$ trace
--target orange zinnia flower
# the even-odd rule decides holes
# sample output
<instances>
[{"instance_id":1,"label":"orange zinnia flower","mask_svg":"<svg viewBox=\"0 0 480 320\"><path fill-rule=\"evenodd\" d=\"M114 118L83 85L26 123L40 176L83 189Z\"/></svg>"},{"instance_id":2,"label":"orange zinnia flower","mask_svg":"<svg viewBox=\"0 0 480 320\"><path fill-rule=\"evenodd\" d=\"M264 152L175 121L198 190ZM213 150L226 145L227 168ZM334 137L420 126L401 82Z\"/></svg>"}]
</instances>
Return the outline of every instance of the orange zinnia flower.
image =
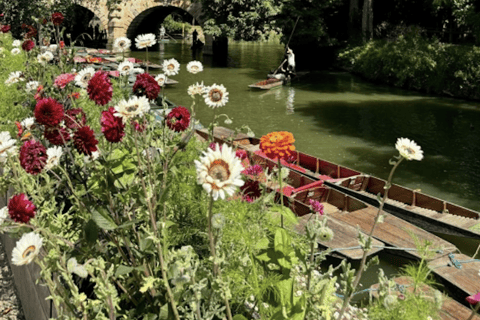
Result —
<instances>
[{"instance_id":1,"label":"orange zinnia flower","mask_svg":"<svg viewBox=\"0 0 480 320\"><path fill-rule=\"evenodd\" d=\"M272 132L266 135L261 137L260 142L260 147L261 151L265 153L268 158L274 159L276 158L283 159L292 155L295 148L293 145L294 139L292 133L284 131L278 132Z\"/></svg>"}]
</instances>

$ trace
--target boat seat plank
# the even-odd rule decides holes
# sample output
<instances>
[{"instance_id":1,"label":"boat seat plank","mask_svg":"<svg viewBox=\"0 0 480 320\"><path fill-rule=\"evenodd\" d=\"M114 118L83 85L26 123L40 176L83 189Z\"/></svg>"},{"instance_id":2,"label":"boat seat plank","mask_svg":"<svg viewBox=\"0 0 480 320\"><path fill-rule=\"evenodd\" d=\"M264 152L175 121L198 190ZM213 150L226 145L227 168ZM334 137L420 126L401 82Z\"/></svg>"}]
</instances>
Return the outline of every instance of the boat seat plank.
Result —
<instances>
[{"instance_id":1,"label":"boat seat plank","mask_svg":"<svg viewBox=\"0 0 480 320\"><path fill-rule=\"evenodd\" d=\"M383 223L377 224L376 228L374 232L374 237L388 245L399 248L416 248L414 238L410 235L413 234L422 243L426 240L433 242L432 248L441 248L443 252L437 252L430 260L436 259L449 253L457 251L457 248L452 244L430 233L388 213L384 213L385 215ZM379 209L372 207L369 207L355 211L331 215L335 218L353 226L359 226L362 231L368 234L370 231L377 213ZM412 256L417 259L421 259L421 256L414 250L405 251L408 256Z\"/></svg>"},{"instance_id":2,"label":"boat seat plank","mask_svg":"<svg viewBox=\"0 0 480 320\"><path fill-rule=\"evenodd\" d=\"M457 288L461 291L461 297L462 295L464 300L467 296L474 295L480 291L480 280L479 275L480 265L480 261L476 261L465 263L463 263L461 268L457 268L453 266L449 257L446 256L429 262L428 265L434 274L448 284ZM472 258L464 254L454 254L454 258L459 261L464 261L471 260Z\"/></svg>"},{"instance_id":3,"label":"boat seat plank","mask_svg":"<svg viewBox=\"0 0 480 320\"><path fill-rule=\"evenodd\" d=\"M338 249L359 246L358 237L358 232L356 228L330 217L328 217L327 226L333 230L334 236L332 240L327 242L323 241L318 242L323 248ZM351 249L347 250L335 251L339 254L353 260L358 260L362 258L363 254L363 249ZM305 227L308 221L314 218L314 215L310 213L298 218L298 223L296 227L296 231L302 234L305 234ZM383 249L384 245L381 241L375 239L373 242L374 248L367 254L371 255L377 253ZM334 208L338 211L334 206L328 205L332 207L325 210L330 211Z\"/></svg>"}]
</instances>

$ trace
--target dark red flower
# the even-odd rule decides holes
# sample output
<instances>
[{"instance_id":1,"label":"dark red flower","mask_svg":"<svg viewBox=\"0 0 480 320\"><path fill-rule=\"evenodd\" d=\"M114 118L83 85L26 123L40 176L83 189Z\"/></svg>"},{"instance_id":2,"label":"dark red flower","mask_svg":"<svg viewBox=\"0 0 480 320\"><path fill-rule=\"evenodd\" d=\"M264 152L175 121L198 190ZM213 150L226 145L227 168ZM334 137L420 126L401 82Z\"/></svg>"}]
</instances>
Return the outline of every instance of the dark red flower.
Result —
<instances>
[{"instance_id":1,"label":"dark red flower","mask_svg":"<svg viewBox=\"0 0 480 320\"><path fill-rule=\"evenodd\" d=\"M11 28L10 25L3 25L0 29L0 31L4 33L8 33L9 32Z\"/></svg>"},{"instance_id":2,"label":"dark red flower","mask_svg":"<svg viewBox=\"0 0 480 320\"><path fill-rule=\"evenodd\" d=\"M71 139L71 136L68 131L64 128L52 128L46 127L44 132L44 136L51 144L59 146L62 146Z\"/></svg>"},{"instance_id":3,"label":"dark red flower","mask_svg":"<svg viewBox=\"0 0 480 320\"><path fill-rule=\"evenodd\" d=\"M113 93L112 85L108 77L108 73L101 71L97 71L92 78L88 81L87 92L91 100L95 101L96 104L101 105L105 105L112 99Z\"/></svg>"},{"instance_id":4,"label":"dark red flower","mask_svg":"<svg viewBox=\"0 0 480 320\"><path fill-rule=\"evenodd\" d=\"M27 26L27 27L29 31L26 33L25 37L28 39L35 37L37 34L37 29L34 27L30 25Z\"/></svg>"},{"instance_id":5,"label":"dark red flower","mask_svg":"<svg viewBox=\"0 0 480 320\"><path fill-rule=\"evenodd\" d=\"M59 45L62 50L65 46L65 42L63 41L59 41Z\"/></svg>"},{"instance_id":6,"label":"dark red flower","mask_svg":"<svg viewBox=\"0 0 480 320\"><path fill-rule=\"evenodd\" d=\"M8 203L8 212L12 220L19 222L28 223L30 219L34 217L36 213L36 206L28 199L24 193L22 193L17 195L13 195L10 199Z\"/></svg>"},{"instance_id":7,"label":"dark red flower","mask_svg":"<svg viewBox=\"0 0 480 320\"><path fill-rule=\"evenodd\" d=\"M141 124L137 121L132 119L131 124L133 126L134 130L141 133L142 132L147 128L147 122L145 122L142 124Z\"/></svg>"},{"instance_id":8,"label":"dark red flower","mask_svg":"<svg viewBox=\"0 0 480 320\"><path fill-rule=\"evenodd\" d=\"M167 115L166 119L166 123L169 128L177 132L181 132L187 129L189 125L190 121L190 115L189 111L185 108L181 106L178 106L171 110L171 112Z\"/></svg>"},{"instance_id":9,"label":"dark red flower","mask_svg":"<svg viewBox=\"0 0 480 320\"><path fill-rule=\"evenodd\" d=\"M113 107L109 107L109 109L105 111L102 111L102 114L100 122L102 127L101 130L105 137L107 141L114 143L121 141L125 134L124 130L125 126L123 123L122 118L114 116L115 110Z\"/></svg>"},{"instance_id":10,"label":"dark red flower","mask_svg":"<svg viewBox=\"0 0 480 320\"><path fill-rule=\"evenodd\" d=\"M36 141L33 139L24 142L23 146L21 147L20 152L19 158L21 166L29 173L35 175L41 172L45 165L48 157L46 153L46 149L41 142Z\"/></svg>"},{"instance_id":11,"label":"dark red flower","mask_svg":"<svg viewBox=\"0 0 480 320\"><path fill-rule=\"evenodd\" d=\"M217 147L217 145L219 146L219 150L222 151L222 145L217 144L219 143L212 142L211 144L210 142L209 148L213 150L214 151L216 151Z\"/></svg>"},{"instance_id":12,"label":"dark red flower","mask_svg":"<svg viewBox=\"0 0 480 320\"><path fill-rule=\"evenodd\" d=\"M93 152L97 151L97 146L98 142L95 138L94 131L88 126L84 126L76 131L73 138L73 143L75 147L79 153L87 155L91 155Z\"/></svg>"},{"instance_id":13,"label":"dark red flower","mask_svg":"<svg viewBox=\"0 0 480 320\"><path fill-rule=\"evenodd\" d=\"M65 126L70 129L77 129L82 127L86 125L86 115L84 111L80 108L75 108L77 109L71 109L66 111L65 116Z\"/></svg>"},{"instance_id":14,"label":"dark red flower","mask_svg":"<svg viewBox=\"0 0 480 320\"><path fill-rule=\"evenodd\" d=\"M56 12L52 14L51 19L54 25L58 26L63 23L64 18L63 14L59 12Z\"/></svg>"},{"instance_id":15,"label":"dark red flower","mask_svg":"<svg viewBox=\"0 0 480 320\"><path fill-rule=\"evenodd\" d=\"M43 18L42 23L43 25L47 24L48 20L45 18Z\"/></svg>"},{"instance_id":16,"label":"dark red flower","mask_svg":"<svg viewBox=\"0 0 480 320\"><path fill-rule=\"evenodd\" d=\"M242 160L247 158L247 153L246 151L242 149L238 149L237 151L236 149L236 157Z\"/></svg>"},{"instance_id":17,"label":"dark red flower","mask_svg":"<svg viewBox=\"0 0 480 320\"><path fill-rule=\"evenodd\" d=\"M27 26L27 24L26 23L22 23L21 28L21 29L25 29Z\"/></svg>"},{"instance_id":18,"label":"dark red flower","mask_svg":"<svg viewBox=\"0 0 480 320\"><path fill-rule=\"evenodd\" d=\"M35 46L35 44L32 40L29 39L25 40L22 44L22 49L27 52L31 51Z\"/></svg>"},{"instance_id":19,"label":"dark red flower","mask_svg":"<svg viewBox=\"0 0 480 320\"><path fill-rule=\"evenodd\" d=\"M38 101L35 107L34 114L37 122L46 126L54 127L58 125L64 118L64 109L62 105L52 98L46 98Z\"/></svg>"},{"instance_id":20,"label":"dark red flower","mask_svg":"<svg viewBox=\"0 0 480 320\"><path fill-rule=\"evenodd\" d=\"M248 202L253 202L253 200L260 197L261 195L261 190L260 186L259 181L255 181L248 179L247 179L242 187L240 187L240 191L241 191L243 196L243 200L244 200Z\"/></svg>"},{"instance_id":21,"label":"dark red flower","mask_svg":"<svg viewBox=\"0 0 480 320\"><path fill-rule=\"evenodd\" d=\"M132 88L133 92L136 96L146 96L150 100L154 100L157 98L160 91L160 87L157 82L150 74L146 73L142 73L137 75L136 80Z\"/></svg>"}]
</instances>

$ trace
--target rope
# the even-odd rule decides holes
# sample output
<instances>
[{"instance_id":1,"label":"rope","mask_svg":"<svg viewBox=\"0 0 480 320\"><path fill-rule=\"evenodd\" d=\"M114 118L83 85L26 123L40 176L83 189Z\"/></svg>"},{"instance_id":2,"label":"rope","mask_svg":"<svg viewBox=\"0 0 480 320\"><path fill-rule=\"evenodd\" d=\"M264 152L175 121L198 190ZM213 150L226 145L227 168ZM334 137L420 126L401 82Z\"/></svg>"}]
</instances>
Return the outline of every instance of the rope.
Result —
<instances>
[{"instance_id":1,"label":"rope","mask_svg":"<svg viewBox=\"0 0 480 320\"><path fill-rule=\"evenodd\" d=\"M452 253L451 252L448 256L451 262L457 269L461 269L463 264L471 262L480 261L480 259L476 259L462 260L458 260L454 258L454 254ZM446 266L450 266L448 263Z\"/></svg>"},{"instance_id":2,"label":"rope","mask_svg":"<svg viewBox=\"0 0 480 320\"><path fill-rule=\"evenodd\" d=\"M406 292L406 288L410 287L413 285L408 285L396 284L396 290L403 294ZM351 296L353 296L367 292L378 291L379 291L379 289L373 288L368 288L360 291L356 292ZM335 293L336 296L343 299L344 297L345 296L338 293Z\"/></svg>"},{"instance_id":3,"label":"rope","mask_svg":"<svg viewBox=\"0 0 480 320\"><path fill-rule=\"evenodd\" d=\"M415 248L394 247L388 247L376 245L373 245L372 248L386 248L389 250L393 250L414 251L419 251L419 249ZM342 248L334 248L329 251L331 252L341 251L345 250L362 249L363 247L359 245L359 246L346 247ZM434 251L437 253L441 254L444 252L443 249L429 249L426 251ZM322 252L318 252L313 255L318 255L322 254ZM446 248L449 249L454 249L454 247L450 247L452 248ZM480 261L480 260L476 259L478 260L471 260L474 261ZM465 260L469 262L471 261L469 260ZM453 254L449 254L449 256L451 255Z\"/></svg>"}]
</instances>

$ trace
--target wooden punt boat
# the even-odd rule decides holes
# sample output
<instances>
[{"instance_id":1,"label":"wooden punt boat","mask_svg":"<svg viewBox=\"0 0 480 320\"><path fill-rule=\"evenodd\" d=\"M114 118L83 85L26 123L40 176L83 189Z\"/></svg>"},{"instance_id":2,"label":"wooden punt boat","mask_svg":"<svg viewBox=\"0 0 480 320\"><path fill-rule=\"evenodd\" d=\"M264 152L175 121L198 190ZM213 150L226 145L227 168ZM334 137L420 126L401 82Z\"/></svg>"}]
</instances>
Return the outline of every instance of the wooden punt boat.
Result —
<instances>
[{"instance_id":1,"label":"wooden punt boat","mask_svg":"<svg viewBox=\"0 0 480 320\"><path fill-rule=\"evenodd\" d=\"M267 90L276 87L281 86L283 83L283 81L279 79L271 78L269 79L260 81L250 85L248 87L256 89Z\"/></svg>"},{"instance_id":2,"label":"wooden punt boat","mask_svg":"<svg viewBox=\"0 0 480 320\"><path fill-rule=\"evenodd\" d=\"M480 213L475 211L393 183L383 210L429 231L476 239L480 239ZM288 163L282 160L282 164L305 175L324 180L325 184L371 205L378 207L377 193L383 195L385 182L384 180L364 174L360 172L310 155L300 152L295 152L293 161ZM233 144L262 156L259 147L260 139L242 134L234 136L234 132L226 128L218 127L215 133L216 141L221 142L229 141Z\"/></svg>"},{"instance_id":3,"label":"wooden punt boat","mask_svg":"<svg viewBox=\"0 0 480 320\"><path fill-rule=\"evenodd\" d=\"M429 231L476 239L480 239L480 213L417 191L393 183L388 194L388 198L384 206L384 210L403 219L411 222ZM354 176L332 184L332 186L363 201L373 205L378 206L377 194L384 195L384 188L386 181L378 178L367 175Z\"/></svg>"},{"instance_id":4,"label":"wooden punt boat","mask_svg":"<svg viewBox=\"0 0 480 320\"><path fill-rule=\"evenodd\" d=\"M458 302L448 297L443 301L439 316L441 320L463 320L468 319L472 312L470 309ZM392 279L398 288L402 287L405 291L410 293L413 292L413 283L410 277L402 276ZM434 300L435 292L437 290L424 284L419 287L419 289L422 295ZM378 295L377 291L380 284L375 284L370 287L371 291L370 292L371 296L377 299ZM391 292L399 296L403 293L398 290ZM472 320L480 320L480 317L477 315L472 318Z\"/></svg>"}]
</instances>

